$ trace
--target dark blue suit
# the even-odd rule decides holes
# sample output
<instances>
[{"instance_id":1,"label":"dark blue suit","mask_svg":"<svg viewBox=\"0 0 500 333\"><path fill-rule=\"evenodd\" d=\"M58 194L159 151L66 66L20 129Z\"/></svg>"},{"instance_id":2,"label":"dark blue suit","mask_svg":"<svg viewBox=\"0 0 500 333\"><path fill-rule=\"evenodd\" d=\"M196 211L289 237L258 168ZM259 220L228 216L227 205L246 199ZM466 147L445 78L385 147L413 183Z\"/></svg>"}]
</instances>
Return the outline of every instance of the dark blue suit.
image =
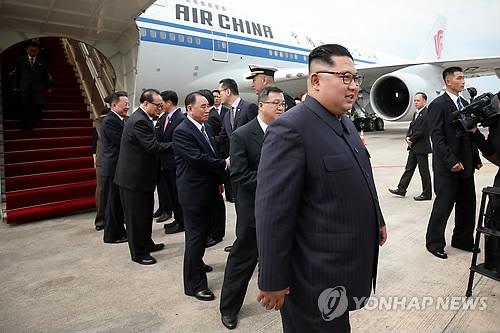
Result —
<instances>
[{"instance_id":1,"label":"dark blue suit","mask_svg":"<svg viewBox=\"0 0 500 333\"><path fill-rule=\"evenodd\" d=\"M455 205L455 226L451 242L452 246L472 249L475 217L476 200L474 178L475 166L481 163L478 150L468 135L457 137L455 131L450 124L456 118L451 114L457 110L457 106L447 93L445 92L431 103L428 108L429 124L433 146L433 157L434 185L436 195L427 230L426 239L426 247L431 250L441 250L446 246L445 233L446 223ZM464 170L456 172L450 171L459 161L463 164ZM461 99L463 106L468 104L465 100Z\"/></svg>"},{"instance_id":2,"label":"dark blue suit","mask_svg":"<svg viewBox=\"0 0 500 333\"><path fill-rule=\"evenodd\" d=\"M211 214L211 210L219 193L219 187L222 183L222 179L226 166L225 160L217 158L216 153L215 143L210 125L204 124L214 150L211 149L209 144L200 131L191 121L187 119L178 125L173 135L173 145L175 152L177 179L178 197L184 214L185 240L184 267L184 288L185 294L193 296L197 292L208 288L206 273L204 269L203 257L205 250L205 245L209 230Z\"/></svg>"},{"instance_id":3,"label":"dark blue suit","mask_svg":"<svg viewBox=\"0 0 500 333\"><path fill-rule=\"evenodd\" d=\"M375 282L378 258L379 228L385 225L375 187L368 153L351 121L343 114L341 121L311 97L307 96L305 101L272 122L266 131L258 170L255 209L260 271L258 285L262 291L279 291L289 287L290 291L281 310L284 332L332 331L338 323L324 320L318 308L318 298L325 289L340 286L345 287L349 311L356 307L353 297L368 297Z\"/></svg>"},{"instance_id":4,"label":"dark blue suit","mask_svg":"<svg viewBox=\"0 0 500 333\"><path fill-rule=\"evenodd\" d=\"M184 227L184 220L182 210L178 200L176 180L176 170L173 146L159 154L160 160L160 178L164 180L166 189L168 191L174 213L175 221L180 227ZM182 113L180 108L179 108L169 116L166 114L159 120L154 131L159 142L167 142L171 143L173 139L173 133L177 126L185 120L186 116ZM165 131L164 130L165 124L167 117L169 121Z\"/></svg>"},{"instance_id":5,"label":"dark blue suit","mask_svg":"<svg viewBox=\"0 0 500 333\"><path fill-rule=\"evenodd\" d=\"M126 232L124 226L124 215L120 197L119 187L113 183L120 150L120 146L121 138L124 126L124 122L111 110L104 118L102 122L101 129L102 155L102 172L105 208L104 219L104 242L112 242L126 236Z\"/></svg>"}]
</instances>

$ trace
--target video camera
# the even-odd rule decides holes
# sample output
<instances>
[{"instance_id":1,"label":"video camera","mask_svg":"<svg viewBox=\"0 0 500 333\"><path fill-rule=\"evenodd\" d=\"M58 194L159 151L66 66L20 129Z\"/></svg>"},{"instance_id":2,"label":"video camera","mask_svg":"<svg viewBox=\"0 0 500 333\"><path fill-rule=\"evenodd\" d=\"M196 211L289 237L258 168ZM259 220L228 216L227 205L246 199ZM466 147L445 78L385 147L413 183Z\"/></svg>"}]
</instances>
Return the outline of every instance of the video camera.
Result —
<instances>
[{"instance_id":1,"label":"video camera","mask_svg":"<svg viewBox=\"0 0 500 333\"><path fill-rule=\"evenodd\" d=\"M498 99L500 95L499 91L495 96L491 93L485 93L475 98L474 97L477 93L476 89L472 88L467 88L468 91L471 97L471 103L461 110L454 111L452 116L458 118L450 123L458 136L466 135L468 132L479 124L483 127L488 127L496 121L500 115L498 107Z\"/></svg>"},{"instance_id":2,"label":"video camera","mask_svg":"<svg viewBox=\"0 0 500 333\"><path fill-rule=\"evenodd\" d=\"M500 92L496 94L489 93L485 93L475 98L474 97L477 92L475 88L467 88L471 97L471 103L461 110L454 111L452 116L457 118L456 120L452 121L451 126L455 129L457 136L462 136L468 134L468 131L474 128L479 124L483 127L488 127L496 121L500 115L499 108L499 100Z\"/></svg>"}]
</instances>

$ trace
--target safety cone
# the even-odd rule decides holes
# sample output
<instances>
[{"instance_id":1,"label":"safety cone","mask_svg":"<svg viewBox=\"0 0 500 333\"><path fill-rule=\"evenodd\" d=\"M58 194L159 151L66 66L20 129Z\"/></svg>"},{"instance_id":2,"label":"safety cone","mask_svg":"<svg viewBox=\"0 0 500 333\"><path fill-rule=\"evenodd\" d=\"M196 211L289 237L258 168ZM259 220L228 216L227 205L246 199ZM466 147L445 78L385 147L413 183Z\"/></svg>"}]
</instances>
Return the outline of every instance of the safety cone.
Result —
<instances>
[{"instance_id":1,"label":"safety cone","mask_svg":"<svg viewBox=\"0 0 500 333\"><path fill-rule=\"evenodd\" d=\"M366 143L364 137L364 133L362 129L360 132L360 136L361 140L366 147Z\"/></svg>"}]
</instances>

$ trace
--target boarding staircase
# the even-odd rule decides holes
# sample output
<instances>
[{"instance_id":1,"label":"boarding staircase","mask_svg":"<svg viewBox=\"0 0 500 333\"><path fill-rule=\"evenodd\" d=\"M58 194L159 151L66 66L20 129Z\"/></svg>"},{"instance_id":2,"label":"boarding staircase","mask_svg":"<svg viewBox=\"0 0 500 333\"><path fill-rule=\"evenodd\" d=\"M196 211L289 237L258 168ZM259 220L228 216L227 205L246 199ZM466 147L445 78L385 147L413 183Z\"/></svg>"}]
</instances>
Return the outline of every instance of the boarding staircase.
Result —
<instances>
[{"instance_id":1,"label":"boarding staircase","mask_svg":"<svg viewBox=\"0 0 500 333\"><path fill-rule=\"evenodd\" d=\"M0 140L3 144L2 173L2 210L4 223L15 223L31 221L73 213L95 208L96 175L93 163L92 150L92 136L93 132L92 117L74 67L69 61L64 47L60 38L41 38L41 42L48 48L50 57L49 71L53 80L51 93L47 95L45 108L42 112L42 117L33 130L20 131L20 120L3 120L3 136Z\"/></svg>"}]
</instances>

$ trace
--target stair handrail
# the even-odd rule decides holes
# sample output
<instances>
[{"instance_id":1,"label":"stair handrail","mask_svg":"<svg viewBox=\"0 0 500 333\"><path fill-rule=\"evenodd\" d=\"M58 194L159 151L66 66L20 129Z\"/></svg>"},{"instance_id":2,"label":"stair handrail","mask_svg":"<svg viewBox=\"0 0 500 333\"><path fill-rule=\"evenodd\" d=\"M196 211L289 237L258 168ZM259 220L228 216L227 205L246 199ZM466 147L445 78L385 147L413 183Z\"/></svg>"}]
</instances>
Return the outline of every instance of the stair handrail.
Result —
<instances>
[{"instance_id":1,"label":"stair handrail","mask_svg":"<svg viewBox=\"0 0 500 333\"><path fill-rule=\"evenodd\" d=\"M106 106L104 99L107 96L113 91L116 83L116 77L112 66L106 58L101 55L98 51L93 48L89 48L86 44L78 41L62 38L63 43L69 57L71 63L75 66L82 83L83 88L88 100L94 119L99 118L101 112Z\"/></svg>"}]
</instances>

